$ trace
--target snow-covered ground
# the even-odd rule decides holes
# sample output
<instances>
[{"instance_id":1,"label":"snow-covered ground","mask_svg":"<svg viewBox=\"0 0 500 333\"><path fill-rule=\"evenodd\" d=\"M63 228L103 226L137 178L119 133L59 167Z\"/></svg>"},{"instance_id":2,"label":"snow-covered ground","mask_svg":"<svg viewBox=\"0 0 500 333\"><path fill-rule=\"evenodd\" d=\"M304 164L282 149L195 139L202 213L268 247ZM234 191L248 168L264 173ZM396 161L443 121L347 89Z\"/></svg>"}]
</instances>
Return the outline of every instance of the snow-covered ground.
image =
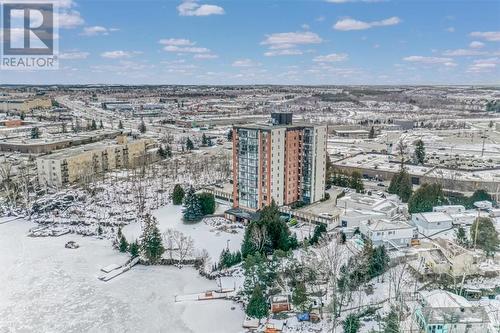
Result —
<instances>
[{"instance_id":1,"label":"snow-covered ground","mask_svg":"<svg viewBox=\"0 0 500 333\"><path fill-rule=\"evenodd\" d=\"M193 238L195 250L199 251L206 249L211 258L213 263L217 262L223 249L229 245L229 249L232 251L240 250L244 234L244 229L236 229L238 233L231 233L222 231L218 231L213 227L203 221L196 223L184 223L182 220L182 206L175 206L170 204L153 211L153 215L157 218L160 231L163 232L169 228L175 229ZM140 223L131 223L123 228L122 232L129 241L139 238L141 231L141 227Z\"/></svg>"},{"instance_id":2,"label":"snow-covered ground","mask_svg":"<svg viewBox=\"0 0 500 333\"><path fill-rule=\"evenodd\" d=\"M136 266L124 274L108 282L98 280L101 268L114 263L122 265L128 257L112 249L109 241L69 234L60 237L26 238L27 231L37 225L21 220L0 224L0 332L180 332L240 332L244 314L238 305L228 301L218 300L174 303L174 296L200 292L216 288L216 282L202 278L195 270L186 267L181 269L164 266ZM180 222L168 214L173 207L167 207L156 212L163 221ZM67 249L63 246L70 240L75 241L81 246L77 249ZM226 235L218 237L209 234L206 238L208 243L211 236L220 240L221 246L226 244ZM199 244L202 232L190 233Z\"/></svg>"}]
</instances>

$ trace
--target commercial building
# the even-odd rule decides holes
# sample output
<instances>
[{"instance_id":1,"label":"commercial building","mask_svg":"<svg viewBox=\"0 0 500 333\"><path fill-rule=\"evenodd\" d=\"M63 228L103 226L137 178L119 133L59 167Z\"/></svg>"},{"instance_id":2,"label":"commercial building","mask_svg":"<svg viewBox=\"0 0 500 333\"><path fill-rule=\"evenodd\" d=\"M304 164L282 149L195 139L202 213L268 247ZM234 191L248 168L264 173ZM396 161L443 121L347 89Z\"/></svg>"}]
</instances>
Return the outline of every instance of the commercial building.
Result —
<instances>
[{"instance_id":1,"label":"commercial building","mask_svg":"<svg viewBox=\"0 0 500 333\"><path fill-rule=\"evenodd\" d=\"M74 148L65 149L61 151L39 157L36 161L38 177L40 185L45 185L58 187L80 181L87 181L96 175L112 170L120 168L132 167L139 164L146 156L147 148L150 143L150 139L141 139L128 141L128 137L124 136L119 136L115 142L110 142L96 143L84 145Z\"/></svg>"},{"instance_id":2,"label":"commercial building","mask_svg":"<svg viewBox=\"0 0 500 333\"><path fill-rule=\"evenodd\" d=\"M310 124L292 124L292 113L273 113L271 123L263 124L233 126L233 206L251 210L258 210L269 204L273 200L280 206L300 201L307 203L316 202L323 198L325 189L327 126Z\"/></svg>"},{"instance_id":3,"label":"commercial building","mask_svg":"<svg viewBox=\"0 0 500 333\"><path fill-rule=\"evenodd\" d=\"M28 112L34 109L48 109L52 107L52 100L49 98L30 98L26 99L4 99L0 100L0 111L4 112L15 111L24 112L22 113Z\"/></svg>"},{"instance_id":4,"label":"commercial building","mask_svg":"<svg viewBox=\"0 0 500 333\"><path fill-rule=\"evenodd\" d=\"M500 191L500 168L475 170L461 170L457 168L452 169L435 166L431 166L413 165L407 164L406 169L409 174L414 185L420 185L426 183L437 183L442 185L443 189L456 192L463 192L468 194L480 189L485 190L493 195ZM339 160L332 163L335 168L340 172L349 173L356 171L360 172L364 177L377 179L386 181L390 181L395 174L399 172L400 168L400 162L395 156L371 153L364 154L362 153Z\"/></svg>"},{"instance_id":5,"label":"commercial building","mask_svg":"<svg viewBox=\"0 0 500 333\"><path fill-rule=\"evenodd\" d=\"M37 154L50 153L52 151L76 146L100 141L106 139L113 139L122 134L123 134L123 131L113 130L99 130L75 134L69 133L61 135L55 135L38 139L22 138L4 139L0 141L0 151L7 152L17 152L29 154ZM35 126L40 128L43 126Z\"/></svg>"}]
</instances>

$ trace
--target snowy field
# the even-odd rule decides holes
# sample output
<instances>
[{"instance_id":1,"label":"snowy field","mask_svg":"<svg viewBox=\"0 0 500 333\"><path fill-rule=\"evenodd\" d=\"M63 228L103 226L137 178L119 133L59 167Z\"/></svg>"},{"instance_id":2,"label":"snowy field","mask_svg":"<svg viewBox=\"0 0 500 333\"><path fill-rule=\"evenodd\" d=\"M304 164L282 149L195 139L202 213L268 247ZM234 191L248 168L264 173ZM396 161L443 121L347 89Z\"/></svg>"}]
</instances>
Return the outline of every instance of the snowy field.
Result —
<instances>
[{"instance_id":1,"label":"snowy field","mask_svg":"<svg viewBox=\"0 0 500 333\"><path fill-rule=\"evenodd\" d=\"M109 282L103 282L97 279L101 268L111 264L122 264L128 257L113 250L109 241L74 235L66 235L54 238L26 238L27 231L36 225L20 220L0 224L0 333L10 332L132 332L240 332L244 314L238 305L228 301L198 301L175 303L174 296L199 292L216 288L216 283L200 277L196 271L190 268L180 269L166 266L146 267L140 265ZM165 216L172 207L158 210L158 217L173 222L174 218ZM81 246L77 249L67 249L63 246L70 240L75 241ZM226 236L217 238L225 245ZM198 244L200 239L191 234Z\"/></svg>"},{"instance_id":2,"label":"snowy field","mask_svg":"<svg viewBox=\"0 0 500 333\"><path fill-rule=\"evenodd\" d=\"M153 215L158 219L159 228L162 233L169 228L178 230L185 234L193 238L196 251L206 250L212 259L212 263L217 262L223 249L229 245L230 251L235 251L240 250L244 234L244 229L238 229L236 234L216 230L203 221L196 223L184 223L182 220L182 206L168 205L153 211ZM139 238L141 231L141 227L140 223L132 223L125 226L122 231L128 241L132 241Z\"/></svg>"}]
</instances>

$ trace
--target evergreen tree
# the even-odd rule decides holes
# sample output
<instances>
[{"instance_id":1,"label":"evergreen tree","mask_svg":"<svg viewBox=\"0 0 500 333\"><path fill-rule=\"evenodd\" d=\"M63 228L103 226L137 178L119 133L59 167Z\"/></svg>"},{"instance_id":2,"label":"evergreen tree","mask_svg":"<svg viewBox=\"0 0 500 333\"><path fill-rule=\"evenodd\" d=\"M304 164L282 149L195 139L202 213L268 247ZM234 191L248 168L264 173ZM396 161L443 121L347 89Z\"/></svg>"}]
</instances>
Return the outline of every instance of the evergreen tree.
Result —
<instances>
[{"instance_id":1,"label":"evergreen tree","mask_svg":"<svg viewBox=\"0 0 500 333\"><path fill-rule=\"evenodd\" d=\"M228 133L227 134L227 139L228 141L232 141L233 139L233 129L229 129Z\"/></svg>"},{"instance_id":2,"label":"evergreen tree","mask_svg":"<svg viewBox=\"0 0 500 333\"><path fill-rule=\"evenodd\" d=\"M274 250L279 249L285 251L296 248L298 244L296 237L291 235L287 223L280 218L280 213L273 199L271 205L264 207L261 211L259 220L250 222L245 231L245 234L241 249L242 256L246 258L249 254L253 254L257 252L271 254ZM262 235L262 237L254 237L255 234Z\"/></svg>"},{"instance_id":3,"label":"evergreen tree","mask_svg":"<svg viewBox=\"0 0 500 333\"><path fill-rule=\"evenodd\" d=\"M465 230L462 226L459 226L455 233L456 243L463 247L469 247L470 243Z\"/></svg>"},{"instance_id":4,"label":"evergreen tree","mask_svg":"<svg viewBox=\"0 0 500 333\"><path fill-rule=\"evenodd\" d=\"M412 192L412 187L411 178L408 172L403 168L396 174L392 178L388 190L388 192L392 194L396 194L400 197L403 202L407 202L411 196Z\"/></svg>"},{"instance_id":5,"label":"evergreen tree","mask_svg":"<svg viewBox=\"0 0 500 333\"><path fill-rule=\"evenodd\" d=\"M166 158L168 158L172 157L172 152L171 147L170 145L166 145L165 150L165 154Z\"/></svg>"},{"instance_id":6,"label":"evergreen tree","mask_svg":"<svg viewBox=\"0 0 500 333\"><path fill-rule=\"evenodd\" d=\"M93 130L97 130L97 125L95 119L92 119L90 129Z\"/></svg>"},{"instance_id":7,"label":"evergreen tree","mask_svg":"<svg viewBox=\"0 0 500 333\"><path fill-rule=\"evenodd\" d=\"M478 201L488 201L493 202L493 200L490 194L484 190L482 189L477 189L469 199L468 202L469 209L474 207L474 203Z\"/></svg>"},{"instance_id":8,"label":"evergreen tree","mask_svg":"<svg viewBox=\"0 0 500 333\"><path fill-rule=\"evenodd\" d=\"M426 156L424 143L423 141L419 139L416 143L415 146L415 153L414 151L416 162L419 164L424 164L425 160L425 156Z\"/></svg>"},{"instance_id":9,"label":"evergreen tree","mask_svg":"<svg viewBox=\"0 0 500 333\"><path fill-rule=\"evenodd\" d=\"M348 315L347 315L346 319L343 322L343 327L344 333L357 333L360 327L360 321L358 315L352 313Z\"/></svg>"},{"instance_id":10,"label":"evergreen tree","mask_svg":"<svg viewBox=\"0 0 500 333\"><path fill-rule=\"evenodd\" d=\"M194 145L191 139L189 138L187 138L186 143L186 150L190 151L194 149Z\"/></svg>"},{"instance_id":11,"label":"evergreen tree","mask_svg":"<svg viewBox=\"0 0 500 333\"><path fill-rule=\"evenodd\" d=\"M447 203L446 199L445 199L443 194L441 185L437 184L423 184L418 190L414 192L408 201L408 208L410 213L431 212L433 207L442 205Z\"/></svg>"},{"instance_id":12,"label":"evergreen tree","mask_svg":"<svg viewBox=\"0 0 500 333\"><path fill-rule=\"evenodd\" d=\"M254 289L251 297L248 303L245 311L248 316L254 318L263 318L267 316L268 312L268 307L261 288L259 284L257 284Z\"/></svg>"},{"instance_id":13,"label":"evergreen tree","mask_svg":"<svg viewBox=\"0 0 500 333\"><path fill-rule=\"evenodd\" d=\"M198 196L201 206L203 214L204 215L210 215L214 213L215 211L216 204L215 203L215 198L213 194L209 193L202 193L198 195Z\"/></svg>"},{"instance_id":14,"label":"evergreen tree","mask_svg":"<svg viewBox=\"0 0 500 333\"><path fill-rule=\"evenodd\" d=\"M476 245L475 246L481 249L485 252L486 256L492 256L497 251L499 247L500 241L498 237L498 233L491 219L486 217L478 217L470 228L472 242Z\"/></svg>"},{"instance_id":15,"label":"evergreen tree","mask_svg":"<svg viewBox=\"0 0 500 333\"><path fill-rule=\"evenodd\" d=\"M122 234L120 238L119 247L119 251L122 252L127 252L129 245L124 235Z\"/></svg>"},{"instance_id":16,"label":"evergreen tree","mask_svg":"<svg viewBox=\"0 0 500 333\"><path fill-rule=\"evenodd\" d=\"M203 213L201 205L199 198L195 193L194 187L190 187L185 196L184 200L184 204L183 217L185 221L198 221L203 217Z\"/></svg>"},{"instance_id":17,"label":"evergreen tree","mask_svg":"<svg viewBox=\"0 0 500 333\"><path fill-rule=\"evenodd\" d=\"M100 120L99 128L101 129L105 128L104 127L102 120Z\"/></svg>"},{"instance_id":18,"label":"evergreen tree","mask_svg":"<svg viewBox=\"0 0 500 333\"><path fill-rule=\"evenodd\" d=\"M150 263L155 264L159 262L165 250L163 246L162 241L161 235L157 225L157 221L155 217L147 213L144 218L143 231L141 237L140 243L141 247L141 252L143 255Z\"/></svg>"},{"instance_id":19,"label":"evergreen tree","mask_svg":"<svg viewBox=\"0 0 500 333\"><path fill-rule=\"evenodd\" d=\"M20 120L25 120L25 114L23 111L20 115Z\"/></svg>"},{"instance_id":20,"label":"evergreen tree","mask_svg":"<svg viewBox=\"0 0 500 333\"><path fill-rule=\"evenodd\" d=\"M164 147L160 144L159 148L157 152L158 156L162 159L163 159L167 158L168 154L166 150L162 148Z\"/></svg>"},{"instance_id":21,"label":"evergreen tree","mask_svg":"<svg viewBox=\"0 0 500 333\"><path fill-rule=\"evenodd\" d=\"M372 126L370 130L368 138L369 137L371 139L375 138L375 130L373 126Z\"/></svg>"},{"instance_id":22,"label":"evergreen tree","mask_svg":"<svg viewBox=\"0 0 500 333\"><path fill-rule=\"evenodd\" d=\"M219 266L218 264L219 269L228 268L241 262L242 258L241 255L242 254L238 251L232 254L226 247L221 253L219 260Z\"/></svg>"},{"instance_id":23,"label":"evergreen tree","mask_svg":"<svg viewBox=\"0 0 500 333\"><path fill-rule=\"evenodd\" d=\"M40 131L38 127L33 127L32 126L30 135L31 139L38 139L40 136Z\"/></svg>"},{"instance_id":24,"label":"evergreen tree","mask_svg":"<svg viewBox=\"0 0 500 333\"><path fill-rule=\"evenodd\" d=\"M118 129L123 129L124 128L123 125L122 120L119 120L118 127Z\"/></svg>"},{"instance_id":25,"label":"evergreen tree","mask_svg":"<svg viewBox=\"0 0 500 333\"><path fill-rule=\"evenodd\" d=\"M292 295L292 303L295 307L301 311L305 311L306 309L308 300L306 288L304 283L300 282L293 290Z\"/></svg>"},{"instance_id":26,"label":"evergreen tree","mask_svg":"<svg viewBox=\"0 0 500 333\"><path fill-rule=\"evenodd\" d=\"M202 138L202 144L203 146L207 146L208 144L208 139L205 134L206 133L203 133Z\"/></svg>"},{"instance_id":27,"label":"evergreen tree","mask_svg":"<svg viewBox=\"0 0 500 333\"><path fill-rule=\"evenodd\" d=\"M356 190L357 193L361 192L364 190L364 186L362 180L361 175L358 171L354 171L351 176L350 182L350 186L348 186Z\"/></svg>"},{"instance_id":28,"label":"evergreen tree","mask_svg":"<svg viewBox=\"0 0 500 333\"><path fill-rule=\"evenodd\" d=\"M172 195L172 200L174 205L180 205L182 204L184 199L185 193L181 185L180 184L176 184L174 187Z\"/></svg>"},{"instance_id":29,"label":"evergreen tree","mask_svg":"<svg viewBox=\"0 0 500 333\"><path fill-rule=\"evenodd\" d=\"M140 122L138 129L142 134L146 133L147 130L144 120L141 120L141 124Z\"/></svg>"},{"instance_id":30,"label":"evergreen tree","mask_svg":"<svg viewBox=\"0 0 500 333\"><path fill-rule=\"evenodd\" d=\"M313 235L310 240L310 244L313 245L319 242L319 241L324 233L326 233L327 229L325 224L321 223L315 227Z\"/></svg>"},{"instance_id":31,"label":"evergreen tree","mask_svg":"<svg viewBox=\"0 0 500 333\"><path fill-rule=\"evenodd\" d=\"M392 308L388 315L384 318L384 326L383 333L400 333L400 326L399 324L400 322L398 314L395 308Z\"/></svg>"},{"instance_id":32,"label":"evergreen tree","mask_svg":"<svg viewBox=\"0 0 500 333\"><path fill-rule=\"evenodd\" d=\"M382 245L374 248L372 254L369 258L369 276L374 277L378 276L386 272L389 266L389 261L390 259L387 253L385 246Z\"/></svg>"},{"instance_id":33,"label":"evergreen tree","mask_svg":"<svg viewBox=\"0 0 500 333\"><path fill-rule=\"evenodd\" d=\"M138 256L139 255L140 247L137 241L133 241L135 242L130 243L128 250L132 258L134 258Z\"/></svg>"}]
</instances>

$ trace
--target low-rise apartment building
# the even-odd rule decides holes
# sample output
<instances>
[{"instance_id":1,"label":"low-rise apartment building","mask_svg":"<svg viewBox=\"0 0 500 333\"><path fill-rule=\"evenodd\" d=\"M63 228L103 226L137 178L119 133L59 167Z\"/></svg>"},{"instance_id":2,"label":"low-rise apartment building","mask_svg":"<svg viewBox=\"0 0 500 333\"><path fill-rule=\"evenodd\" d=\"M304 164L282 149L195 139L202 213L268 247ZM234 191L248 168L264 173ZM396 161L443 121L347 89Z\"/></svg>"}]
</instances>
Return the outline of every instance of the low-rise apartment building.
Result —
<instances>
[{"instance_id":1,"label":"low-rise apartment building","mask_svg":"<svg viewBox=\"0 0 500 333\"><path fill-rule=\"evenodd\" d=\"M114 142L94 143L60 151L37 158L37 167L38 177L40 185L45 185L57 187L81 181L86 181L98 174L116 169L137 166L146 156L147 146L151 143L149 139L141 139L128 141L128 137L121 136Z\"/></svg>"}]
</instances>

